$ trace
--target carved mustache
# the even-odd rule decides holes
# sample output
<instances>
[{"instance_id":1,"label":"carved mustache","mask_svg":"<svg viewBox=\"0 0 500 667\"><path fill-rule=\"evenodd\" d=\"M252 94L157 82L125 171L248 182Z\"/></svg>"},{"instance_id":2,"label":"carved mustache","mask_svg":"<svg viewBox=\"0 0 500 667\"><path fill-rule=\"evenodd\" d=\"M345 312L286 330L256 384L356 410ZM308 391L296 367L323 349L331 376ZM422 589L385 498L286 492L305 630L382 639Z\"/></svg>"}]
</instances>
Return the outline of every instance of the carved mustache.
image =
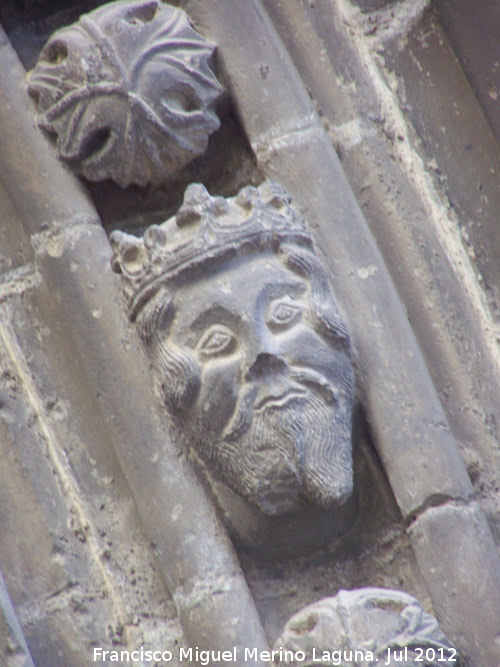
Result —
<instances>
[{"instance_id":1,"label":"carved mustache","mask_svg":"<svg viewBox=\"0 0 500 667\"><path fill-rule=\"evenodd\" d=\"M289 377L307 387L311 387L317 391L328 404L336 402L338 399L338 393L329 381L318 372L306 367L300 367L288 366L288 373Z\"/></svg>"},{"instance_id":2,"label":"carved mustache","mask_svg":"<svg viewBox=\"0 0 500 667\"><path fill-rule=\"evenodd\" d=\"M273 407L281 407L290 402L306 397L312 390L321 396L326 404L332 404L338 400L338 393L329 381L318 372L307 367L296 367L283 362L282 368L277 374L277 383L282 389L266 392L262 396L262 379L252 379L243 387L237 400L233 416L224 430L222 436L224 440L236 440L249 428L252 421L254 411L264 411Z\"/></svg>"}]
</instances>

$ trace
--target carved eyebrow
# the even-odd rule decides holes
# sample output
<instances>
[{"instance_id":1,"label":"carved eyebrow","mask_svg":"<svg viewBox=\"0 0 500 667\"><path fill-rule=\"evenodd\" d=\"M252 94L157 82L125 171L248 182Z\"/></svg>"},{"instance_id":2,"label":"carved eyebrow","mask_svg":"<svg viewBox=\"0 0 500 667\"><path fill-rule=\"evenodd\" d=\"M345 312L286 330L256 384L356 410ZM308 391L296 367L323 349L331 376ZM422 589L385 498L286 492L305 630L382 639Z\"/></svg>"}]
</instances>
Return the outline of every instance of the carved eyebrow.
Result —
<instances>
[{"instance_id":1,"label":"carved eyebrow","mask_svg":"<svg viewBox=\"0 0 500 667\"><path fill-rule=\"evenodd\" d=\"M259 296L259 299L267 299L268 301L290 295L296 297L304 295L307 290L307 285L304 280L296 279L287 279L264 285Z\"/></svg>"},{"instance_id":2,"label":"carved eyebrow","mask_svg":"<svg viewBox=\"0 0 500 667\"><path fill-rule=\"evenodd\" d=\"M188 325L189 332L200 333L208 326L218 323L224 324L236 330L236 328L241 319L241 315L238 311L220 303L215 303L210 305L193 319ZM264 285L258 297L260 303L269 301L289 295L296 297L301 296L307 291L307 284L301 279L287 278L273 282L269 282Z\"/></svg>"},{"instance_id":3,"label":"carved eyebrow","mask_svg":"<svg viewBox=\"0 0 500 667\"><path fill-rule=\"evenodd\" d=\"M235 328L241 316L220 304L212 304L199 314L196 317L189 325L189 329L195 333L199 333L212 324L220 323L225 324L233 328Z\"/></svg>"}]
</instances>

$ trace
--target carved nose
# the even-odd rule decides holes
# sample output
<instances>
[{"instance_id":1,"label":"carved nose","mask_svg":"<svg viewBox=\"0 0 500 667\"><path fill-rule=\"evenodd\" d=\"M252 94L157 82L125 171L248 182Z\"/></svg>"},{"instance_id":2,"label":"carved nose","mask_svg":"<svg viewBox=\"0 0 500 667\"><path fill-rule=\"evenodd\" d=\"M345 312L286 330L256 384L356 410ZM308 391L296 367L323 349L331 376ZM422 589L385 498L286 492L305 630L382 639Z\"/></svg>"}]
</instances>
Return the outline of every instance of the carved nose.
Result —
<instances>
[{"instance_id":1,"label":"carved nose","mask_svg":"<svg viewBox=\"0 0 500 667\"><path fill-rule=\"evenodd\" d=\"M248 371L246 379L248 381L256 380L269 375L284 373L287 367L285 360L279 356L269 353L259 353L253 364Z\"/></svg>"}]
</instances>

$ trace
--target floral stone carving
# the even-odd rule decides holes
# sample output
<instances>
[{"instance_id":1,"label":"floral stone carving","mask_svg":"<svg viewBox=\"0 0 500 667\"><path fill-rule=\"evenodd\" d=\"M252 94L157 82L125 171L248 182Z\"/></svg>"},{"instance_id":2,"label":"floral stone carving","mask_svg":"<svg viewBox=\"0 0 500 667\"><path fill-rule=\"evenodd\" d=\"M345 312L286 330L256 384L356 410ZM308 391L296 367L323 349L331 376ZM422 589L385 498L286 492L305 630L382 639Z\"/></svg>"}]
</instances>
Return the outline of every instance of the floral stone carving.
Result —
<instances>
[{"instance_id":1,"label":"floral stone carving","mask_svg":"<svg viewBox=\"0 0 500 667\"><path fill-rule=\"evenodd\" d=\"M220 122L213 107L224 92L209 64L215 47L206 41L191 27L187 16L183 11L156 0L140 0L111 3L83 16L73 25L56 32L45 46L29 79L29 91L36 101L39 126L56 135L59 154L89 180L113 179L122 186L160 182L206 150L209 136L219 128Z\"/></svg>"},{"instance_id":2,"label":"floral stone carving","mask_svg":"<svg viewBox=\"0 0 500 667\"><path fill-rule=\"evenodd\" d=\"M325 507L344 503L352 491L351 421L354 396L354 384L349 335L333 300L324 268L315 255L309 231L290 206L290 197L277 183L267 182L258 188L246 187L234 198L211 197L202 185L189 185L178 214L162 225L150 227L141 239L119 232L112 233L113 268L122 274L129 312L150 355L163 399L170 413L180 441L203 462L214 476L266 514L281 514L305 502Z\"/></svg>"},{"instance_id":3,"label":"floral stone carving","mask_svg":"<svg viewBox=\"0 0 500 667\"><path fill-rule=\"evenodd\" d=\"M274 646L280 667L310 666L315 664L366 667L378 665L409 667L439 667L443 665L457 667L461 664L458 652L442 633L435 619L424 611L415 599L403 592L376 588L365 588L350 591L342 590L334 597L323 599L302 609L289 620Z\"/></svg>"}]
</instances>

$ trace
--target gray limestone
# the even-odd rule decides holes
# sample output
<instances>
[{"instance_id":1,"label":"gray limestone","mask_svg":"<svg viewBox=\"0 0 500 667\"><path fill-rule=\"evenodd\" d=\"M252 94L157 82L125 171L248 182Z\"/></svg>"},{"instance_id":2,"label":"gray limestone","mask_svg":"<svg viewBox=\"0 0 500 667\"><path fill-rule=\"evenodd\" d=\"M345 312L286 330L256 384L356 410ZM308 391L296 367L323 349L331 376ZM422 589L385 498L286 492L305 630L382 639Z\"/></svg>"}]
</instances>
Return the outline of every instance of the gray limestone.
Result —
<instances>
[{"instance_id":1,"label":"gray limestone","mask_svg":"<svg viewBox=\"0 0 500 667\"><path fill-rule=\"evenodd\" d=\"M110 267L110 248L92 205L72 176L51 153L45 139L32 124L27 94L22 87L23 71L4 36L0 42L1 55L7 65L0 83L3 93L2 122L9 123L11 132L2 134L1 156L6 161L1 177L14 202L26 232L32 236L41 273L58 311L58 321L67 329L70 354L81 367L84 379L93 387L97 410L126 475L149 539L155 546L159 567L176 604L188 643L202 647L219 647L250 644L265 646L265 640L254 606L230 543L203 489L186 463L180 460L154 415L155 400L145 370L147 366L132 332L126 330L120 312L116 283ZM225 614L234 620L230 633L219 625L218 619ZM30 155L20 155L17 147L29 139L31 148Z\"/></svg>"},{"instance_id":2,"label":"gray limestone","mask_svg":"<svg viewBox=\"0 0 500 667\"><path fill-rule=\"evenodd\" d=\"M443 663L454 667L458 667L461 663L457 650L442 633L435 619L425 612L417 600L402 592L379 588L364 588L355 590L340 590L335 597L323 599L302 609L287 622L282 634L274 644L278 665L283 666L297 667L303 662L302 655L309 664L323 661L329 664L354 664L360 667L370 667L374 664L415 666L421 663L429 667L440 667Z\"/></svg>"},{"instance_id":3,"label":"gray limestone","mask_svg":"<svg viewBox=\"0 0 500 667\"><path fill-rule=\"evenodd\" d=\"M100 8L50 39L29 82L43 128L60 136L52 145L37 131L19 65L3 33L0 37L1 70L0 139L0 476L0 562L10 594L0 596L0 647L15 665L32 655L36 665L74 667L87 664L91 645L133 648L138 644L266 651L268 641L322 643L313 632L335 625L339 608L344 634L390 645L397 649L428 631L441 648L450 648L428 611L463 652L465 666L488 667L499 662L500 570L497 550L457 446L457 439L482 505L495 517L495 366L485 350L493 351L494 325L482 341L488 316L474 301L474 281L442 226L446 223L409 141L411 116L419 132L433 131L423 148L451 169L456 153L438 140L446 119L429 90L404 92L444 47L433 31L431 50L411 3L358 2L362 12L343 0L268 2L270 18L258 0L186 1L196 33L181 10L143 0ZM134 234L113 233L114 267L128 283L123 301L110 267L111 250L88 192L54 156L58 152L88 179L114 177L120 184L160 182L157 190L91 183L94 201L107 201L107 224ZM204 151L219 122L214 111L221 92L211 57L217 42L216 67L229 93L221 137L180 175L176 170ZM189 186L181 209L164 224L150 227L154 199L165 197L170 218L193 174L224 197L209 194L201 185ZM174 122L173 144L147 129L155 108ZM494 150L481 163L488 191L494 199ZM458 213L488 203L480 191L470 202L466 182ZM421 607L404 593L366 589L338 593L339 589L372 585L403 589L418 598ZM478 265L493 277L494 235ZM294 201L275 183L241 189L242 182L259 183L263 174L286 186ZM144 63L142 79L129 80L137 63ZM437 67L428 78L437 84L443 75ZM450 171L450 193L461 184ZM141 351L135 325L150 357ZM326 643L343 642L334 632ZM354 400L354 435L349 431Z\"/></svg>"},{"instance_id":4,"label":"gray limestone","mask_svg":"<svg viewBox=\"0 0 500 667\"><path fill-rule=\"evenodd\" d=\"M296 215L287 192L274 182L265 182L258 188L246 187L234 198L211 197L203 186L193 183L186 191L183 205L175 216L162 225L147 228L142 239L116 231L110 238L114 249L113 268L121 274L130 314L153 364L159 392L175 426L176 440L202 459L213 475L265 514L280 516L308 503L325 507L344 504L351 494L353 482L351 437L354 383L349 334L329 290L325 269L318 261L305 223Z\"/></svg>"}]
</instances>

